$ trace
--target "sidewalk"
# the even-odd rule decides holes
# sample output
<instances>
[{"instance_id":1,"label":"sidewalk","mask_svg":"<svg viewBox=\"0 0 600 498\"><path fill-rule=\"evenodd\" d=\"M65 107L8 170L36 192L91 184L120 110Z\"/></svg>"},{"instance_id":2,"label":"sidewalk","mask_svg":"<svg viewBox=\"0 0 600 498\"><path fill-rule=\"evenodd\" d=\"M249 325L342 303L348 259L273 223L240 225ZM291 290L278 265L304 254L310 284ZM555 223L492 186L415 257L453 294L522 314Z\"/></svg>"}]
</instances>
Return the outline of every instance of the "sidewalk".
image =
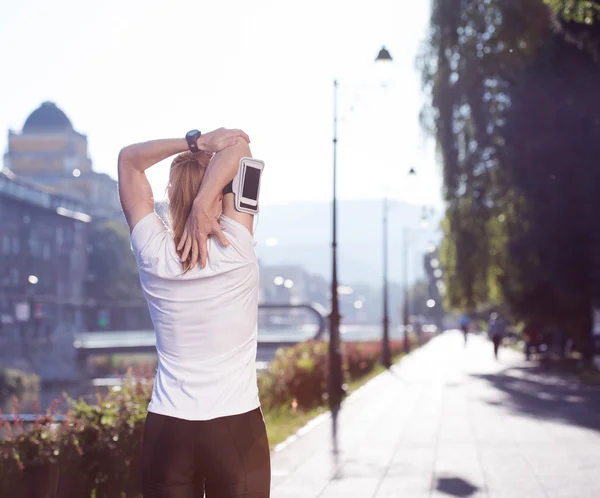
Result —
<instances>
[{"instance_id":1,"label":"sidewalk","mask_svg":"<svg viewBox=\"0 0 600 498\"><path fill-rule=\"evenodd\" d=\"M506 498L571 497L576 498L600 497L600 389L583 386L574 381L542 372L522 361L522 355L507 349L501 350L499 361L494 360L491 343L480 337L471 337L465 349L460 332L445 332L358 391L343 404L339 420L337 457L332 451L331 416L323 416L295 440L272 454L272 498L400 497L405 498L477 497Z\"/></svg>"}]
</instances>

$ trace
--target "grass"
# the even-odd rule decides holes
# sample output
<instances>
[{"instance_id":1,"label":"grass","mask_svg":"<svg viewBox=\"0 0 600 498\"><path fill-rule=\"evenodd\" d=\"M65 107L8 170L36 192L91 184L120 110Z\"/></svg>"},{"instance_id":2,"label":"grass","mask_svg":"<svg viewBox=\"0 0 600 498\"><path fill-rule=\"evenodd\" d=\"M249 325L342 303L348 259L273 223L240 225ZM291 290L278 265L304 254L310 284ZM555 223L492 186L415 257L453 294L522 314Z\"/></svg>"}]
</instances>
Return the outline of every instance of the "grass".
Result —
<instances>
[{"instance_id":1,"label":"grass","mask_svg":"<svg viewBox=\"0 0 600 498\"><path fill-rule=\"evenodd\" d=\"M264 410L264 416L270 447L272 449L277 445L285 440L290 436L294 434L311 420L317 416L328 411L328 405L324 404L306 411L295 409L291 406L281 406L274 409ZM386 370L383 365L378 364L372 371L359 379L352 381L347 384L348 394L351 394L368 382ZM397 363L404 354L395 355L392 362Z\"/></svg>"},{"instance_id":2,"label":"grass","mask_svg":"<svg viewBox=\"0 0 600 498\"><path fill-rule=\"evenodd\" d=\"M284 441L290 436L294 434L302 427L312 419L318 415L327 411L327 407L321 406L305 411L295 409L290 406L281 406L277 408L264 411L264 416L270 448L273 449L275 446Z\"/></svg>"}]
</instances>

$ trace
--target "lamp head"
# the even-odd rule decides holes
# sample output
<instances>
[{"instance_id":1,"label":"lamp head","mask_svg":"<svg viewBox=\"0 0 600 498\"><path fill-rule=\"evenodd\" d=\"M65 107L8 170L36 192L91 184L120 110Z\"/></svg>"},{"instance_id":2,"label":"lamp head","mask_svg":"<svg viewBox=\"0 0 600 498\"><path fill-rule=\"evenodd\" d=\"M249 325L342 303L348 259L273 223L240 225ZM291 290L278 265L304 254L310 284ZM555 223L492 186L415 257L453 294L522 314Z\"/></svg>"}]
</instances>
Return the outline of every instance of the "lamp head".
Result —
<instances>
[{"instance_id":1,"label":"lamp head","mask_svg":"<svg viewBox=\"0 0 600 498\"><path fill-rule=\"evenodd\" d=\"M376 59L375 60L376 62L381 61L391 61L393 60L388 50L383 46L380 51Z\"/></svg>"}]
</instances>

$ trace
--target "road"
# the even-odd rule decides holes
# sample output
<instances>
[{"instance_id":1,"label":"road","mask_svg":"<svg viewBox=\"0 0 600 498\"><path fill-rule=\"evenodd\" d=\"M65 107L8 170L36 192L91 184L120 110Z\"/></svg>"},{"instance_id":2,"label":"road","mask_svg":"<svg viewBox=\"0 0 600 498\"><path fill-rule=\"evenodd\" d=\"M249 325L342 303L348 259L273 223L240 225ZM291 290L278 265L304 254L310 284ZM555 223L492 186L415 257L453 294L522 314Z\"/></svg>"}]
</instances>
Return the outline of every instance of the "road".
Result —
<instances>
[{"instance_id":1,"label":"road","mask_svg":"<svg viewBox=\"0 0 600 498\"><path fill-rule=\"evenodd\" d=\"M300 433L295 441L285 443L273 453L272 496L276 498L396 497L411 498L473 497L508 498L600 497L600 389L581 385L576 379L552 374L524 362L521 354L508 349L501 350L498 362L493 357L491 342L481 337L472 337L465 348L460 333L451 331L442 334L358 391L345 402L338 420L338 453L333 452L330 416L326 414Z\"/></svg>"}]
</instances>

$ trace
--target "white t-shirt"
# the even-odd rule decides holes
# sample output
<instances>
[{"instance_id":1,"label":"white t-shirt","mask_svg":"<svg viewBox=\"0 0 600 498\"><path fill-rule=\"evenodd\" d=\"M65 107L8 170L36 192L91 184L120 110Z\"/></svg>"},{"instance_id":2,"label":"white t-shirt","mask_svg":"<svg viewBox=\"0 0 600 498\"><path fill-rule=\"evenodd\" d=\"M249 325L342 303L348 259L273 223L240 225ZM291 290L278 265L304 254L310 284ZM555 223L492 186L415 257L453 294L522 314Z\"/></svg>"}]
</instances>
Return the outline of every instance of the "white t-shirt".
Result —
<instances>
[{"instance_id":1,"label":"white t-shirt","mask_svg":"<svg viewBox=\"0 0 600 498\"><path fill-rule=\"evenodd\" d=\"M250 232L238 222L224 216L220 219L222 230L231 243L226 249L214 238L209 239L208 260L205 268L196 267L182 276L182 268L171 233L155 213L150 213L136 224L131 234L132 248L139 267L141 285L147 301L156 336L158 364L149 411L186 420L206 420L248 412L259 406L256 369L258 294L258 264L254 248L256 244Z\"/></svg>"}]
</instances>

